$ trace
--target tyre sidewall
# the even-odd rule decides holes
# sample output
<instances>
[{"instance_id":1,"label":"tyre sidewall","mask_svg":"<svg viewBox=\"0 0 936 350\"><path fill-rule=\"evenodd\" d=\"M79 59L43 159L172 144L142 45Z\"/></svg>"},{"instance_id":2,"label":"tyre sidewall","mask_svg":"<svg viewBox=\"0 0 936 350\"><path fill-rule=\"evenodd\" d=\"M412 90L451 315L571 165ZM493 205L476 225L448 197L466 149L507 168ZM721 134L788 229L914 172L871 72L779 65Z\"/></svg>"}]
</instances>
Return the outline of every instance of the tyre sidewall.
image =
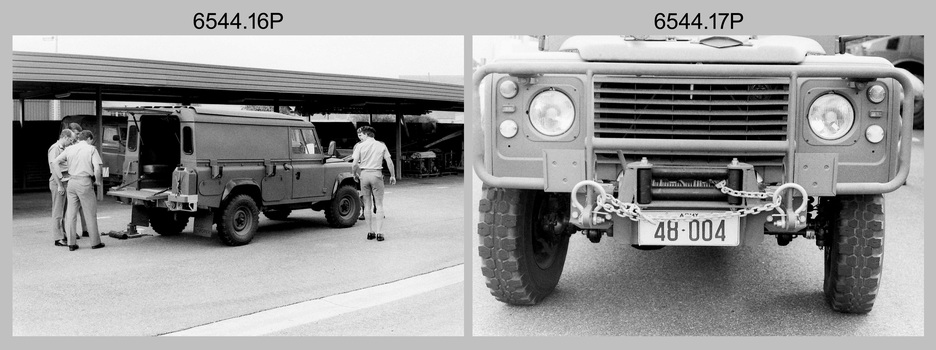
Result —
<instances>
[{"instance_id":1,"label":"tyre sidewall","mask_svg":"<svg viewBox=\"0 0 936 350\"><path fill-rule=\"evenodd\" d=\"M342 185L336 192L328 208L326 213L329 224L334 227L344 228L353 226L357 222L361 209L357 191L352 185Z\"/></svg>"}]
</instances>

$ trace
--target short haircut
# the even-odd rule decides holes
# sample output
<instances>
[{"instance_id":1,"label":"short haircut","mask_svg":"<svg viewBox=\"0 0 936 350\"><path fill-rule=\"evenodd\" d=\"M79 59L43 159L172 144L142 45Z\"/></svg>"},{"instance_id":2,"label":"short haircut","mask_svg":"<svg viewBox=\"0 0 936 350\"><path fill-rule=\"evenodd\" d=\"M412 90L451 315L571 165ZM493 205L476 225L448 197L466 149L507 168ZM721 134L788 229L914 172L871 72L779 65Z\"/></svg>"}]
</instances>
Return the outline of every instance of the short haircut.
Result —
<instances>
[{"instance_id":1,"label":"short haircut","mask_svg":"<svg viewBox=\"0 0 936 350\"><path fill-rule=\"evenodd\" d=\"M357 130L358 133L362 133L374 138L376 133L374 128L370 126L364 125L366 126L359 127Z\"/></svg>"},{"instance_id":2,"label":"short haircut","mask_svg":"<svg viewBox=\"0 0 936 350\"><path fill-rule=\"evenodd\" d=\"M90 130L85 130L78 133L77 139L81 141L92 139L92 141L94 137Z\"/></svg>"},{"instance_id":3,"label":"short haircut","mask_svg":"<svg viewBox=\"0 0 936 350\"><path fill-rule=\"evenodd\" d=\"M76 133L83 131L83 129L80 125L80 124L72 122L68 126L68 128Z\"/></svg>"},{"instance_id":4,"label":"short haircut","mask_svg":"<svg viewBox=\"0 0 936 350\"><path fill-rule=\"evenodd\" d=\"M59 139L67 138L71 138L75 136L75 134L72 130L68 129L65 129L61 131Z\"/></svg>"}]
</instances>

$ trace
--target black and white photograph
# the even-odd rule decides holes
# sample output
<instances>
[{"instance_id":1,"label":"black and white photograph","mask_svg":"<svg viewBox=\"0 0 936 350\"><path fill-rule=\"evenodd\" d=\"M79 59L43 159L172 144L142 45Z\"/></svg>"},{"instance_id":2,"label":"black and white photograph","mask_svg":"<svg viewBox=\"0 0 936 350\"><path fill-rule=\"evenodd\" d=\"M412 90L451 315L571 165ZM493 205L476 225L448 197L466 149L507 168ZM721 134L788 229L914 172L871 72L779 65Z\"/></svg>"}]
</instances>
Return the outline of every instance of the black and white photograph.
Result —
<instances>
[{"instance_id":1,"label":"black and white photograph","mask_svg":"<svg viewBox=\"0 0 936 350\"><path fill-rule=\"evenodd\" d=\"M128 36L20 35L12 37L12 219L10 226L12 253L12 336L461 336L465 335L464 128L464 36L394 36Z\"/></svg>"},{"instance_id":2,"label":"black and white photograph","mask_svg":"<svg viewBox=\"0 0 936 350\"><path fill-rule=\"evenodd\" d=\"M924 336L924 230L923 35L588 35L586 36L552 35L473 36L472 129L475 145L465 153L474 170L471 202L477 233L473 238L472 331L477 336Z\"/></svg>"}]
</instances>

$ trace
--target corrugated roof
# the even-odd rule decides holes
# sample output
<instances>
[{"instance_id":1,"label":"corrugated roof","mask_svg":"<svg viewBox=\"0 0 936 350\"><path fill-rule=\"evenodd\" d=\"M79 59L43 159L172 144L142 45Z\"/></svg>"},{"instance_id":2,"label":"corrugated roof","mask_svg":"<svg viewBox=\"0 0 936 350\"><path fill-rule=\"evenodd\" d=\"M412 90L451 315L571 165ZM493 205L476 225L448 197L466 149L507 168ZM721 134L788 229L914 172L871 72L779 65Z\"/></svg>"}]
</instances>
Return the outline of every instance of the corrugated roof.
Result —
<instances>
[{"instance_id":1,"label":"corrugated roof","mask_svg":"<svg viewBox=\"0 0 936 350\"><path fill-rule=\"evenodd\" d=\"M305 111L313 113L389 113L420 114L433 110L463 111L463 86L457 85L398 79L212 65L149 60L79 55L24 52L13 52L12 58L13 98L37 99L42 98L91 99L100 87L104 100L191 103L278 105L302 106Z\"/></svg>"}]
</instances>

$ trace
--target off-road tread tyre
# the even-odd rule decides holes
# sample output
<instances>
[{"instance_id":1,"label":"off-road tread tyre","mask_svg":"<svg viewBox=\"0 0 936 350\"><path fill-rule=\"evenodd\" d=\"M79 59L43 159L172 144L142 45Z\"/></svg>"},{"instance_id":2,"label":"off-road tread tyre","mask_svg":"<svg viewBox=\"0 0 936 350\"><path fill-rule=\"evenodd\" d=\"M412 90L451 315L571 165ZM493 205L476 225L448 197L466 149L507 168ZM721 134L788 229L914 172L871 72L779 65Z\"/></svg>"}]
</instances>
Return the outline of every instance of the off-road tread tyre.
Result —
<instances>
[{"instance_id":1,"label":"off-road tread tyre","mask_svg":"<svg viewBox=\"0 0 936 350\"><path fill-rule=\"evenodd\" d=\"M530 238L532 234L528 227L537 191L511 189L491 188L485 186L482 191L483 197L479 203L479 254L482 261L481 270L491 294L499 301L517 305L535 305L553 292L560 278L568 247L568 235L566 235L553 263L548 269L540 269L533 259Z\"/></svg>"},{"instance_id":2,"label":"off-road tread tyre","mask_svg":"<svg viewBox=\"0 0 936 350\"><path fill-rule=\"evenodd\" d=\"M149 214L150 220L150 227L161 236L178 236L184 229L187 226L189 218L186 216L178 215L174 220L172 214L168 210L152 209Z\"/></svg>"},{"instance_id":3,"label":"off-road tread tyre","mask_svg":"<svg viewBox=\"0 0 936 350\"><path fill-rule=\"evenodd\" d=\"M276 210L269 210L263 211L264 216L271 220L286 220L289 216L293 210L287 209L278 209Z\"/></svg>"},{"instance_id":4,"label":"off-road tread tyre","mask_svg":"<svg viewBox=\"0 0 936 350\"><path fill-rule=\"evenodd\" d=\"M824 253L825 259L824 293L826 300L833 310L846 313L863 314L871 311L879 288L882 271L884 232L884 202L883 195L870 195L839 196L832 202L832 210L837 209L837 220L830 223L831 234L829 244Z\"/></svg>"},{"instance_id":5,"label":"off-road tread tyre","mask_svg":"<svg viewBox=\"0 0 936 350\"><path fill-rule=\"evenodd\" d=\"M343 185L338 188L329 204L325 208L325 215L328 223L331 227L340 228L350 227L355 225L361 212L361 206L357 189L352 185ZM349 204L353 206L349 214L345 215L341 215L341 203L342 199L350 200Z\"/></svg>"},{"instance_id":6,"label":"off-road tread tyre","mask_svg":"<svg viewBox=\"0 0 936 350\"><path fill-rule=\"evenodd\" d=\"M225 202L221 208L222 212L218 224L218 231L221 242L229 246L239 246L248 244L254 237L259 225L259 210L253 198L246 194L240 194L234 196ZM249 221L245 229L238 231L234 225L235 216L241 208L248 210L247 217Z\"/></svg>"}]
</instances>

